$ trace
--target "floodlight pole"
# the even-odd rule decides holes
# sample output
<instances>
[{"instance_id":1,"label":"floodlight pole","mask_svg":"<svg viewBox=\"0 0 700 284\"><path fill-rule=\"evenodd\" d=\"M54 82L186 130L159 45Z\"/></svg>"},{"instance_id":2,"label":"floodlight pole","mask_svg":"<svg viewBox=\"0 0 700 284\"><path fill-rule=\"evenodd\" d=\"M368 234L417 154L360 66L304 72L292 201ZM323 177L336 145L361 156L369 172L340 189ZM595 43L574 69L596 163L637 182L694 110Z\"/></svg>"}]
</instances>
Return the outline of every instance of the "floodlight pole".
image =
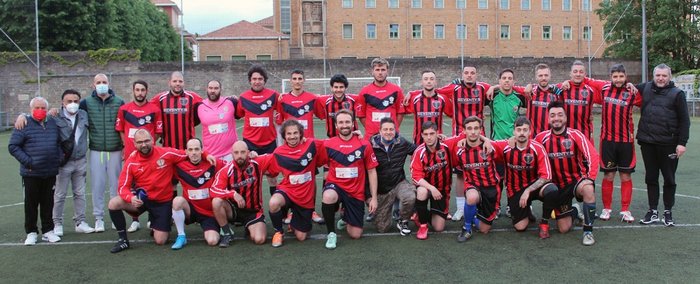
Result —
<instances>
[{"instance_id":1,"label":"floodlight pole","mask_svg":"<svg viewBox=\"0 0 700 284\"><path fill-rule=\"evenodd\" d=\"M40 52L39 31L39 25L38 4L38 0L35 0L35 18L36 40L36 56L37 78L37 86L38 84L37 96L41 96L41 81L40 66L41 68L40 61Z\"/></svg>"},{"instance_id":2,"label":"floodlight pole","mask_svg":"<svg viewBox=\"0 0 700 284\"><path fill-rule=\"evenodd\" d=\"M184 54L184 19L183 21L184 15L184 11L183 0L180 0L180 13L181 11L180 20L180 31L181 51L181 72L184 76L185 71L184 70L185 67L184 62L185 61Z\"/></svg>"},{"instance_id":3,"label":"floodlight pole","mask_svg":"<svg viewBox=\"0 0 700 284\"><path fill-rule=\"evenodd\" d=\"M647 30L646 15L646 11L645 6L646 0L642 0L641 4L642 10L642 32L641 30L642 36L642 76L641 81L646 83L647 79L648 61L647 55L648 57L647 50Z\"/></svg>"},{"instance_id":4,"label":"floodlight pole","mask_svg":"<svg viewBox=\"0 0 700 284\"><path fill-rule=\"evenodd\" d=\"M460 33L461 41L461 69L460 71L464 69L464 48L465 34L466 28L464 24L464 7L460 7L460 15L461 35ZM466 6L466 2L465 0L465 4Z\"/></svg>"}]
</instances>

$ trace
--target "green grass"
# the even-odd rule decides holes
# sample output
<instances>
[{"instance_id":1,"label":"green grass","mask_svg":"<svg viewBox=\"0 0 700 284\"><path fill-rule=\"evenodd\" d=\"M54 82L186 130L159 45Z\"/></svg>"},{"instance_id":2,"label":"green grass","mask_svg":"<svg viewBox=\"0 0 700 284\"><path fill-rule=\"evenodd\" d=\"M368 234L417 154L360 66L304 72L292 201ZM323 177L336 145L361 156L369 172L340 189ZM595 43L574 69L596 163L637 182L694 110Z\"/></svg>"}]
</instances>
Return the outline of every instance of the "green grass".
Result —
<instances>
[{"instance_id":1,"label":"green grass","mask_svg":"<svg viewBox=\"0 0 700 284\"><path fill-rule=\"evenodd\" d=\"M495 231L487 235L477 234L467 243L459 244L454 240L461 224L448 222L447 233L433 234L425 241L416 241L415 236L401 237L398 233L378 234L371 222L365 225L367 235L359 240L350 240L345 233L340 233L339 246L334 252L324 249L325 226L314 226L312 239L302 243L288 238L282 248L273 249L268 243L259 247L239 237L243 235L241 226L235 229L238 238L229 249L210 248L205 245L198 225L187 226L189 243L182 251L173 251L167 246L154 246L145 229L130 235L134 248L116 255L108 253L117 235L108 227L107 232L98 234L75 234L71 223L72 201L67 201L65 232L62 242L56 245L23 246L23 205L14 205L22 202L21 181L18 171L18 163L5 151L0 151L0 170L2 178L0 201L0 260L3 264L3 282L108 282L147 281L212 282L221 280L250 282L255 281L352 282L455 282L459 281L504 282L682 282L700 279L700 272L693 263L700 259L700 231L699 190L695 185L700 183L696 168L700 167L699 141L691 139L677 173L678 187L674 216L678 225L674 228L621 223L615 219L605 222L598 220L595 224L596 246L582 247L580 229L566 234L553 233L549 240L538 240L535 230L522 233L512 232L509 218L501 218L494 223ZM631 210L637 219L641 218L647 208L643 161L639 150L637 172L633 174L634 190ZM412 119L408 116L401 128L404 136L410 138ZM616 188L613 203L614 217L619 209L619 190ZM699 120L694 118L691 133L700 132ZM321 137L325 133L322 123L316 123L316 131ZM1 133L0 141L4 147L7 143L9 133ZM92 223L92 204L88 195L88 219ZM263 194L268 197L266 185ZM540 211L537 202L534 210Z\"/></svg>"}]
</instances>

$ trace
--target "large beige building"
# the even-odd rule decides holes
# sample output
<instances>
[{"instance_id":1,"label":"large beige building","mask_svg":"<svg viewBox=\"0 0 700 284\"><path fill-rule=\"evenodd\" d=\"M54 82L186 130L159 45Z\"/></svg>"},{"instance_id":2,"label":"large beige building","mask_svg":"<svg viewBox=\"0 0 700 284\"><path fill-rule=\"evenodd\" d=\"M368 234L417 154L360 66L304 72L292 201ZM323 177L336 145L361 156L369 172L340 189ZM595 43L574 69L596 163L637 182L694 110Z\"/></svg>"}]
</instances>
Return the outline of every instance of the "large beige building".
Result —
<instances>
[{"instance_id":1,"label":"large beige building","mask_svg":"<svg viewBox=\"0 0 700 284\"><path fill-rule=\"evenodd\" d=\"M274 0L274 30L289 35L289 58L335 58L352 57L356 58L389 57L413 58L422 57L543 57L600 57L605 49L602 23L594 11L603 0L330 0Z\"/></svg>"}]
</instances>

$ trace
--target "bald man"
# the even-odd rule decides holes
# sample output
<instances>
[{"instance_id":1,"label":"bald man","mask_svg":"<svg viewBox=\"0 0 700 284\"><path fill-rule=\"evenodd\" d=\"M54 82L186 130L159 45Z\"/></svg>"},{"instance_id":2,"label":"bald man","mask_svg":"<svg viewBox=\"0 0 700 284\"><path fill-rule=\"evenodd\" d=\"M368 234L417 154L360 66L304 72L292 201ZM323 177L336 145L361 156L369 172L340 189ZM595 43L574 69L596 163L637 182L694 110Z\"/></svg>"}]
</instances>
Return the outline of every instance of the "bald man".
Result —
<instances>
[{"instance_id":1,"label":"bald man","mask_svg":"<svg viewBox=\"0 0 700 284\"><path fill-rule=\"evenodd\" d=\"M173 72L170 77L169 82L170 90L158 94L151 99L150 102L157 105L160 109L162 113L163 127L163 146L184 150L188 140L195 137L195 126L199 124L196 112L197 106L203 101L199 94L184 89L185 85L184 77L181 72Z\"/></svg>"}]
</instances>

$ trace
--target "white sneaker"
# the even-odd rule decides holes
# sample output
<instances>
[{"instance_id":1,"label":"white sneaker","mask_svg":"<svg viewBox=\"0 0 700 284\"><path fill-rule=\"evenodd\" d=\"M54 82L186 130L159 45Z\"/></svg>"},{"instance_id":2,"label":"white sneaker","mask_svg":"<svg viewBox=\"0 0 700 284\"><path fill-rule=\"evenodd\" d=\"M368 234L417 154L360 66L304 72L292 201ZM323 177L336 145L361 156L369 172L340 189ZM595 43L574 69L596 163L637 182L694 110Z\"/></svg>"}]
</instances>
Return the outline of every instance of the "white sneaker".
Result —
<instances>
[{"instance_id":1,"label":"white sneaker","mask_svg":"<svg viewBox=\"0 0 700 284\"><path fill-rule=\"evenodd\" d=\"M458 221L462 219L464 215L464 211L463 209L459 209L455 211L455 212L452 216L452 221Z\"/></svg>"},{"instance_id":2,"label":"white sneaker","mask_svg":"<svg viewBox=\"0 0 700 284\"><path fill-rule=\"evenodd\" d=\"M604 209L601 211L601 215L599 217L601 220L606 221L610 219L612 210L610 209Z\"/></svg>"},{"instance_id":3,"label":"white sneaker","mask_svg":"<svg viewBox=\"0 0 700 284\"><path fill-rule=\"evenodd\" d=\"M55 234L60 237L64 235L63 227L62 224L55 224L53 229L54 233Z\"/></svg>"},{"instance_id":4,"label":"white sneaker","mask_svg":"<svg viewBox=\"0 0 700 284\"><path fill-rule=\"evenodd\" d=\"M127 228L127 232L131 233L135 232L139 230L141 226L140 227L140 222L136 221L132 221L132 222L128 229Z\"/></svg>"},{"instance_id":5,"label":"white sneaker","mask_svg":"<svg viewBox=\"0 0 700 284\"><path fill-rule=\"evenodd\" d=\"M97 219L95 223L95 227L94 228L95 232L104 232L105 230L104 221L100 219Z\"/></svg>"},{"instance_id":6,"label":"white sneaker","mask_svg":"<svg viewBox=\"0 0 700 284\"><path fill-rule=\"evenodd\" d=\"M621 221L624 222L631 223L635 221L635 220L630 211L623 211L621 212L620 213L621 217Z\"/></svg>"},{"instance_id":7,"label":"white sneaker","mask_svg":"<svg viewBox=\"0 0 700 284\"><path fill-rule=\"evenodd\" d=\"M47 232L42 235L42 239L43 241L47 241L50 243L55 243L60 241L61 239L60 237L55 234L53 230L48 232Z\"/></svg>"},{"instance_id":8,"label":"white sneaker","mask_svg":"<svg viewBox=\"0 0 700 284\"><path fill-rule=\"evenodd\" d=\"M115 230L116 230L116 227L114 223L112 223L111 226L112 229Z\"/></svg>"},{"instance_id":9,"label":"white sneaker","mask_svg":"<svg viewBox=\"0 0 700 284\"><path fill-rule=\"evenodd\" d=\"M76 224L75 231L77 233L86 233L86 234L95 232L95 229L89 226L85 221L81 221L77 226ZM55 232L55 227L54 230Z\"/></svg>"},{"instance_id":10,"label":"white sneaker","mask_svg":"<svg viewBox=\"0 0 700 284\"><path fill-rule=\"evenodd\" d=\"M37 242L38 235L36 232L32 232L32 233L27 234L27 236L24 243L27 246L35 245Z\"/></svg>"}]
</instances>

